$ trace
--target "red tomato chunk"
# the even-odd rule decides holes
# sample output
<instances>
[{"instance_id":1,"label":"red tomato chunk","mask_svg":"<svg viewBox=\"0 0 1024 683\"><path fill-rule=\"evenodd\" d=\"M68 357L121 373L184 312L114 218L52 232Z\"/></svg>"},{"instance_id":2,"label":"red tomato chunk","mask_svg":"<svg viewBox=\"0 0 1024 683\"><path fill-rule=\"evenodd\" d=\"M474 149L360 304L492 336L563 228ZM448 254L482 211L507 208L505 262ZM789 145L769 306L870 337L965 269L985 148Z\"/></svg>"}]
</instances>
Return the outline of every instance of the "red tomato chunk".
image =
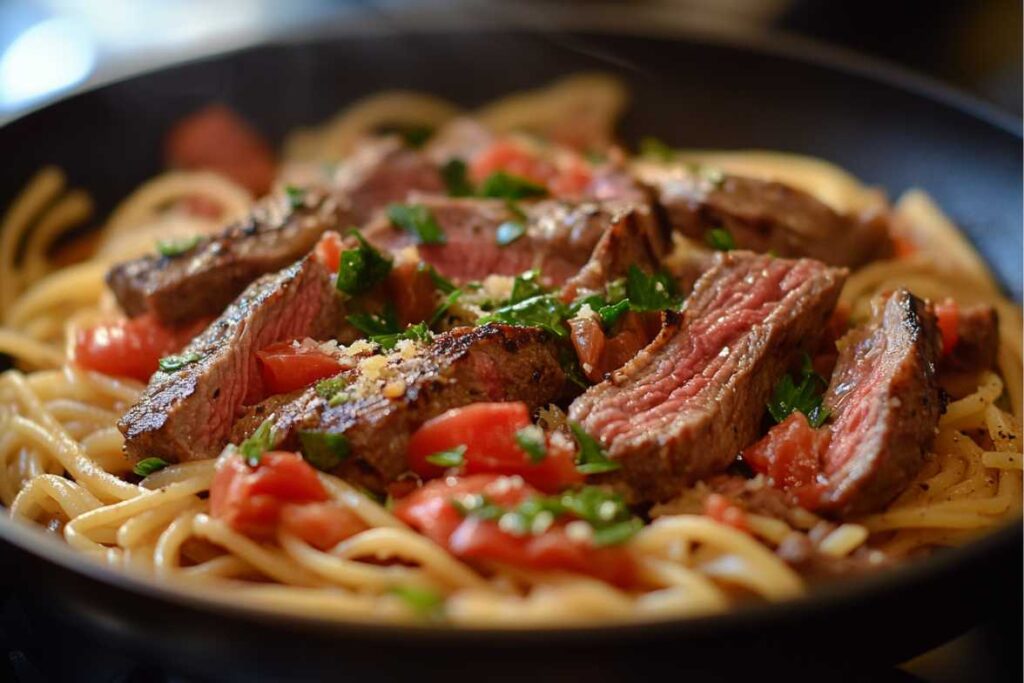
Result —
<instances>
[{"instance_id":1,"label":"red tomato chunk","mask_svg":"<svg viewBox=\"0 0 1024 683\"><path fill-rule=\"evenodd\" d=\"M320 350L316 342L311 340L296 344L290 341L275 343L257 352L264 389L267 395L275 395L290 392L307 387L319 380L333 376L342 371L344 367L336 358Z\"/></svg>"},{"instance_id":2,"label":"red tomato chunk","mask_svg":"<svg viewBox=\"0 0 1024 683\"><path fill-rule=\"evenodd\" d=\"M209 323L206 318L184 326L174 328L162 326L150 313L135 318L100 324L77 331L71 360L81 367L113 376L127 377L146 382L157 369L159 359L180 350Z\"/></svg>"}]
</instances>

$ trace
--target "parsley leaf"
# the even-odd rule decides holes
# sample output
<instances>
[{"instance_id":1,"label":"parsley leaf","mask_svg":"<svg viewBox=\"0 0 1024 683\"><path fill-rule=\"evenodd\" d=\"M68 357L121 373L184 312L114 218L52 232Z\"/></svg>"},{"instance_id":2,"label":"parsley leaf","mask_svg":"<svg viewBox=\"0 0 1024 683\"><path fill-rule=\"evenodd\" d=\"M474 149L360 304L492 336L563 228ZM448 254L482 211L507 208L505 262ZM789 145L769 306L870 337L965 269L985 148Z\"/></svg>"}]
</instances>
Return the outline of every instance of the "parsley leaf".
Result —
<instances>
[{"instance_id":1,"label":"parsley leaf","mask_svg":"<svg viewBox=\"0 0 1024 683\"><path fill-rule=\"evenodd\" d=\"M287 185L284 189L288 202L290 208L294 210L301 208L304 204L306 192L304 188L291 185Z\"/></svg>"},{"instance_id":2,"label":"parsley leaf","mask_svg":"<svg viewBox=\"0 0 1024 683\"><path fill-rule=\"evenodd\" d=\"M394 203L387 206L387 214L392 224L405 230L413 235L417 244L432 245L446 244L446 238L442 229L428 208L421 204L400 204Z\"/></svg>"},{"instance_id":3,"label":"parsley leaf","mask_svg":"<svg viewBox=\"0 0 1024 683\"><path fill-rule=\"evenodd\" d=\"M159 360L158 365L160 370L166 373L174 372L200 360L203 356L195 351L181 354L165 356Z\"/></svg>"},{"instance_id":4,"label":"parsley leaf","mask_svg":"<svg viewBox=\"0 0 1024 683\"><path fill-rule=\"evenodd\" d=\"M781 423L795 410L803 413L812 427L818 428L828 419L829 411L823 404L823 393L827 385L824 379L813 370L810 357L804 352L798 382L789 374L784 375L775 386L772 397L767 404L768 411L776 423Z\"/></svg>"},{"instance_id":5,"label":"parsley leaf","mask_svg":"<svg viewBox=\"0 0 1024 683\"><path fill-rule=\"evenodd\" d=\"M543 186L525 178L507 173L503 171L497 171L490 174L484 181L479 192L480 196L490 198L501 198L509 200L514 200L544 197L548 195L548 190Z\"/></svg>"},{"instance_id":6,"label":"parsley leaf","mask_svg":"<svg viewBox=\"0 0 1024 683\"><path fill-rule=\"evenodd\" d=\"M511 221L506 221L497 227L496 236L496 243L500 246L506 246L514 242L522 237L526 234L526 226L522 223Z\"/></svg>"},{"instance_id":7,"label":"parsley leaf","mask_svg":"<svg viewBox=\"0 0 1024 683\"><path fill-rule=\"evenodd\" d=\"M481 325L491 322L501 322L512 325L530 327L537 327L545 330L558 337L568 337L568 330L565 324L565 320L569 314L568 308L555 296L550 294L543 294L501 307L486 316L478 319L477 324Z\"/></svg>"},{"instance_id":8,"label":"parsley leaf","mask_svg":"<svg viewBox=\"0 0 1024 683\"><path fill-rule=\"evenodd\" d=\"M587 434L579 423L570 421L569 425L573 435L579 447L579 452L577 456L577 470L584 474L595 474L613 471L622 467L619 463L609 459L607 455L596 439Z\"/></svg>"},{"instance_id":9,"label":"parsley leaf","mask_svg":"<svg viewBox=\"0 0 1024 683\"><path fill-rule=\"evenodd\" d=\"M273 426L272 418L267 418L253 433L253 434L243 441L238 447L246 463L253 467L258 465L263 453L273 448L277 440L277 436Z\"/></svg>"},{"instance_id":10,"label":"parsley leaf","mask_svg":"<svg viewBox=\"0 0 1024 683\"><path fill-rule=\"evenodd\" d=\"M375 336L397 334L401 332L394 307L389 301L380 314L373 314L364 312L351 314L346 317L347 321L367 336Z\"/></svg>"},{"instance_id":11,"label":"parsley leaf","mask_svg":"<svg viewBox=\"0 0 1024 683\"><path fill-rule=\"evenodd\" d=\"M730 232L723 228L711 228L705 234L705 242L712 248L719 251L729 251L736 248L735 240Z\"/></svg>"},{"instance_id":12,"label":"parsley leaf","mask_svg":"<svg viewBox=\"0 0 1024 683\"><path fill-rule=\"evenodd\" d=\"M421 261L417 267L419 270L427 272L435 287L443 293L449 294L458 288L451 281L438 273L438 272L431 264Z\"/></svg>"},{"instance_id":13,"label":"parsley leaf","mask_svg":"<svg viewBox=\"0 0 1024 683\"><path fill-rule=\"evenodd\" d=\"M425 457L426 462L440 467L447 468L458 467L464 464L465 459L464 456L467 449L466 445L460 445L450 449L440 451Z\"/></svg>"},{"instance_id":14,"label":"parsley leaf","mask_svg":"<svg viewBox=\"0 0 1024 683\"><path fill-rule=\"evenodd\" d=\"M510 296L505 305L515 304L541 294L547 293L547 289L539 282L540 272L535 269L519 274L514 278L513 285Z\"/></svg>"},{"instance_id":15,"label":"parsley leaf","mask_svg":"<svg viewBox=\"0 0 1024 683\"><path fill-rule=\"evenodd\" d=\"M343 251L340 256L339 267L336 284L338 290L350 295L355 295L363 293L371 289L380 282L387 278L392 268L392 260L370 245L358 231L354 229L349 232L361 243L357 248Z\"/></svg>"},{"instance_id":16,"label":"parsley leaf","mask_svg":"<svg viewBox=\"0 0 1024 683\"><path fill-rule=\"evenodd\" d=\"M465 162L459 158L452 158L441 167L440 173L448 192L449 196L456 197L465 197L473 195L474 191L468 177L467 166Z\"/></svg>"},{"instance_id":17,"label":"parsley leaf","mask_svg":"<svg viewBox=\"0 0 1024 683\"><path fill-rule=\"evenodd\" d=\"M466 517L470 516L487 521L495 520L501 517L505 513L505 509L491 501L486 495L480 494L470 494L451 499L450 503L461 516Z\"/></svg>"},{"instance_id":18,"label":"parsley leaf","mask_svg":"<svg viewBox=\"0 0 1024 683\"><path fill-rule=\"evenodd\" d=\"M463 292L461 289L453 289L446 297L433 313L427 324L432 327L439 323L454 303L462 296Z\"/></svg>"},{"instance_id":19,"label":"parsley leaf","mask_svg":"<svg viewBox=\"0 0 1024 683\"><path fill-rule=\"evenodd\" d=\"M533 463L538 463L544 460L547 456L546 444L543 431L537 425L529 425L518 430L514 436L515 441L519 448L525 452Z\"/></svg>"},{"instance_id":20,"label":"parsley leaf","mask_svg":"<svg viewBox=\"0 0 1024 683\"><path fill-rule=\"evenodd\" d=\"M302 430L298 433L300 445L300 450L304 459L316 468L323 471L331 471L350 456L350 447L347 437L341 434L318 431L310 431Z\"/></svg>"},{"instance_id":21,"label":"parsley leaf","mask_svg":"<svg viewBox=\"0 0 1024 683\"><path fill-rule=\"evenodd\" d=\"M151 457L142 459L133 466L133 472L140 477L146 477L167 467L169 463L158 457Z\"/></svg>"},{"instance_id":22,"label":"parsley leaf","mask_svg":"<svg viewBox=\"0 0 1024 683\"><path fill-rule=\"evenodd\" d=\"M415 586L396 586L388 591L403 601L419 618L436 621L443 618L444 597L431 589Z\"/></svg>"},{"instance_id":23,"label":"parsley leaf","mask_svg":"<svg viewBox=\"0 0 1024 683\"><path fill-rule=\"evenodd\" d=\"M201 236L197 234L192 236L169 240L161 240L157 241L156 246L157 251L163 256L168 257L176 257L184 254L188 252L198 245L201 240Z\"/></svg>"},{"instance_id":24,"label":"parsley leaf","mask_svg":"<svg viewBox=\"0 0 1024 683\"><path fill-rule=\"evenodd\" d=\"M430 341L433 337L427 323L422 322L409 325L404 331L393 333L375 335L371 335L368 339L380 345L383 349L388 350L394 349L398 342L403 340L420 341Z\"/></svg>"},{"instance_id":25,"label":"parsley leaf","mask_svg":"<svg viewBox=\"0 0 1024 683\"><path fill-rule=\"evenodd\" d=\"M640 155L655 160L663 162L670 162L674 160L676 156L676 152L672 148L662 141L654 137L649 136L642 139L640 143Z\"/></svg>"},{"instance_id":26,"label":"parsley leaf","mask_svg":"<svg viewBox=\"0 0 1024 683\"><path fill-rule=\"evenodd\" d=\"M318 396L326 399L330 399L339 392L345 389L349 384L348 379L338 376L322 380L316 383L315 387L315 391Z\"/></svg>"},{"instance_id":27,"label":"parsley leaf","mask_svg":"<svg viewBox=\"0 0 1024 683\"><path fill-rule=\"evenodd\" d=\"M631 518L606 527L595 529L592 536L592 542L595 547L602 547L621 544L641 530L644 526L642 520L636 517Z\"/></svg>"},{"instance_id":28,"label":"parsley leaf","mask_svg":"<svg viewBox=\"0 0 1024 683\"><path fill-rule=\"evenodd\" d=\"M666 273L660 272L647 276L636 264L631 264L628 271L625 286L626 297L630 300L630 309L637 311L658 311L678 307L680 302L677 298L673 282Z\"/></svg>"}]
</instances>

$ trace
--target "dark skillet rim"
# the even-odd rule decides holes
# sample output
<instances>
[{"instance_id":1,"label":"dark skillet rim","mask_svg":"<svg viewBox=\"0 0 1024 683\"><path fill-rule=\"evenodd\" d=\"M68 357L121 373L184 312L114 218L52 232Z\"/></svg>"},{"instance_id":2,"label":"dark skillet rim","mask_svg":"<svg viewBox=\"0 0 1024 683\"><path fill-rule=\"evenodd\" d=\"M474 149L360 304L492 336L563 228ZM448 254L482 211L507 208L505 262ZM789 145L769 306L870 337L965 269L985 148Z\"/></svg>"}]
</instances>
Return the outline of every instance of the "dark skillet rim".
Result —
<instances>
[{"instance_id":1,"label":"dark skillet rim","mask_svg":"<svg viewBox=\"0 0 1024 683\"><path fill-rule=\"evenodd\" d=\"M766 625L834 611L865 601L874 601L927 581L955 574L993 554L1021 543L1022 519L1018 517L966 545L941 552L932 557L862 576L848 583L836 582L800 597L778 603L749 605L718 614L637 622L615 622L589 626L556 626L533 629L423 626L301 616L263 608L230 603L191 590L185 585L171 587L151 578L110 568L74 551L64 543L27 524L0 515L0 539L21 550L61 568L134 595L166 602L202 613L209 611L274 627L370 637L402 637L426 644L442 641L477 642L514 641L516 645L591 641L604 635L637 640L658 634L723 633L737 626ZM802 62L876 82L923 97L978 120L1018 139L1022 137L1021 120L975 97L901 67L807 39L783 34L757 34L740 31L674 29L671 34L659 35L626 32L577 30L570 26L565 29L580 36L627 36L664 41L683 41L741 49ZM144 79L148 74L208 60L229 59L236 54L265 47L321 42L330 38L330 30L304 42L285 33L275 39L206 55L95 84L4 123L0 130L39 111L129 79ZM546 32L498 26L494 31L543 37ZM417 31L429 34L451 32L447 30Z\"/></svg>"}]
</instances>

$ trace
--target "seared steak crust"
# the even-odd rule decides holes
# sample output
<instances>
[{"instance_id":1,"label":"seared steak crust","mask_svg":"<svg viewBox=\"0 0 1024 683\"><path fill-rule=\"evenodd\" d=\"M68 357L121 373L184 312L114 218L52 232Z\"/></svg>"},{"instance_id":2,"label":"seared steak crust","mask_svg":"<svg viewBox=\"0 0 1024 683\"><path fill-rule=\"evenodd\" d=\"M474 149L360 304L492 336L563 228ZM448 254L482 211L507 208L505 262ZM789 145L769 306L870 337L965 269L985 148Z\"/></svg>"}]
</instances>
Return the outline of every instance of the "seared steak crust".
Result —
<instances>
[{"instance_id":1,"label":"seared steak crust","mask_svg":"<svg viewBox=\"0 0 1024 683\"><path fill-rule=\"evenodd\" d=\"M344 375L352 384L345 390L351 397L333 406L312 387L288 404L274 407L271 418L280 443L285 448L298 449L300 430L344 434L351 448L351 457L338 471L357 475L362 483L378 489L407 471L406 448L409 436L424 422L452 408L482 401L524 401L532 410L566 397L567 383L553 339L540 329L491 324L475 328L457 328L437 336L432 343L418 347L415 353L399 349L386 356L386 364L371 373L366 362Z\"/></svg>"},{"instance_id":2,"label":"seared steak crust","mask_svg":"<svg viewBox=\"0 0 1024 683\"><path fill-rule=\"evenodd\" d=\"M926 304L905 290L897 290L876 311L870 324L853 331L840 341L841 351L824 402L832 413L831 440L823 456L823 473L827 481L820 498L820 508L844 515L850 515L880 509L895 497L919 471L932 441L943 406L934 369L939 355L939 341L934 315Z\"/></svg>"},{"instance_id":3,"label":"seared steak crust","mask_svg":"<svg viewBox=\"0 0 1024 683\"><path fill-rule=\"evenodd\" d=\"M731 234L738 248L764 253L770 252L785 257L809 257L837 266L855 267L887 252L890 247L886 221L880 216L862 218L840 214L808 193L785 184L732 175L710 174L674 168L647 173L644 177L654 185L674 229L691 238L703 241L708 231L715 228L723 228Z\"/></svg>"},{"instance_id":4,"label":"seared steak crust","mask_svg":"<svg viewBox=\"0 0 1024 683\"><path fill-rule=\"evenodd\" d=\"M609 456L622 466L606 479L624 489L632 501L661 501L675 495L684 484L725 469L740 449L757 437L762 407L776 382L802 350L813 347L833 309L846 273L812 260L785 260L735 251L721 256L717 264L700 278L682 314L667 315L661 332L651 344L607 380L591 388L570 405L569 416L607 447Z\"/></svg>"},{"instance_id":5,"label":"seared steak crust","mask_svg":"<svg viewBox=\"0 0 1024 683\"><path fill-rule=\"evenodd\" d=\"M960 372L975 372L993 368L996 363L999 344L998 315L994 308L984 304L960 307L957 314L957 340L950 353L942 357L940 365L942 370L950 370Z\"/></svg>"},{"instance_id":6,"label":"seared steak crust","mask_svg":"<svg viewBox=\"0 0 1024 683\"><path fill-rule=\"evenodd\" d=\"M324 338L337 328L340 310L329 273L315 260L307 258L280 272L257 280L215 321L182 351L181 357L197 356L197 360L173 372L156 372L138 402L119 420L118 426L125 437L125 451L130 458L161 457L169 462L214 457L222 449L242 406L263 395L255 351L275 342L303 337Z\"/></svg>"}]
</instances>

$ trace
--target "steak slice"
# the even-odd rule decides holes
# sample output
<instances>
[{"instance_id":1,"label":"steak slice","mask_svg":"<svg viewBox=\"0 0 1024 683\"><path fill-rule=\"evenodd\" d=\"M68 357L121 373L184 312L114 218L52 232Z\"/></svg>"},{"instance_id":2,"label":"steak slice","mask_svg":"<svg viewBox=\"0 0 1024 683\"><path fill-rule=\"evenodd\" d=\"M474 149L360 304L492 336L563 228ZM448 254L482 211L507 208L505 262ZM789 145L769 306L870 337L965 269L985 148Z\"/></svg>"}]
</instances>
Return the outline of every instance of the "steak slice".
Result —
<instances>
[{"instance_id":1,"label":"steak slice","mask_svg":"<svg viewBox=\"0 0 1024 683\"><path fill-rule=\"evenodd\" d=\"M662 331L650 345L601 384L593 386L571 404L568 415L601 442L621 468L605 477L620 487L632 501L662 501L676 494L683 485L728 467L742 447L757 437L763 407L777 381L800 351L812 348L833 310L846 273L809 259L783 260L738 251L719 255L717 264L699 279L682 314L667 314Z\"/></svg>"},{"instance_id":2,"label":"steak slice","mask_svg":"<svg viewBox=\"0 0 1024 683\"><path fill-rule=\"evenodd\" d=\"M877 306L872 320L840 341L841 351L824 400L833 417L830 427L831 439L821 459L822 472L828 483L820 493L819 508L847 515L879 509L892 500L920 470L935 433L943 407L935 372L940 346L934 315L926 304L906 290L896 290L882 306Z\"/></svg>"},{"instance_id":3,"label":"steak slice","mask_svg":"<svg viewBox=\"0 0 1024 683\"><path fill-rule=\"evenodd\" d=\"M176 324L202 316L217 315L255 279L263 274L278 271L306 255L326 230L341 231L353 225L362 225L374 211L388 202L402 200L412 191L437 192L444 188L437 170L420 155L392 144L370 145L347 165L332 188L304 188L265 198L253 208L251 215L215 236L202 239L191 249L174 256L151 255L117 265L107 274L107 282L124 311L132 317L150 311L164 324Z\"/></svg>"},{"instance_id":4,"label":"steak slice","mask_svg":"<svg viewBox=\"0 0 1024 683\"><path fill-rule=\"evenodd\" d=\"M679 167L647 169L641 173L641 178L652 184L673 228L690 238L703 241L711 229L723 228L731 234L737 248L787 257L810 257L832 265L854 267L887 253L890 248L887 222L881 215L864 218L840 214L808 193L781 183Z\"/></svg>"},{"instance_id":5,"label":"steak slice","mask_svg":"<svg viewBox=\"0 0 1024 683\"><path fill-rule=\"evenodd\" d=\"M942 356L940 369L958 372L976 372L993 368L996 362L999 345L998 315L993 307L983 304L960 307L957 312L956 341L949 353Z\"/></svg>"},{"instance_id":6,"label":"steak slice","mask_svg":"<svg viewBox=\"0 0 1024 683\"><path fill-rule=\"evenodd\" d=\"M489 275L516 275L535 267L541 271L543 281L550 286L559 285L579 271L587 262L600 238L609 228L631 212L642 212L649 217L648 207L630 202L615 202L572 204L556 201L544 201L522 206L521 213L501 200L424 197L415 201L427 209L445 235L445 244L419 244L417 248L420 258L434 266L439 273L458 282L483 279ZM416 243L413 235L391 223L387 216L381 216L363 229L363 236L378 248L397 251ZM499 228L506 223L518 223L525 228L524 236L502 246L497 239Z\"/></svg>"},{"instance_id":7,"label":"steak slice","mask_svg":"<svg viewBox=\"0 0 1024 683\"><path fill-rule=\"evenodd\" d=\"M289 404L274 406L271 418L280 446L290 449L300 449L299 432L311 431L345 435L351 455L337 471L377 490L407 471L406 448L410 434L427 420L450 409L482 401L523 401L533 410L565 397L568 387L554 340L547 333L535 328L491 324L475 328L457 328L439 335L429 344L406 342L387 355L365 358L355 370L342 374L350 383L344 390L346 399L339 403L319 395L315 387L307 390Z\"/></svg>"},{"instance_id":8,"label":"steak slice","mask_svg":"<svg viewBox=\"0 0 1024 683\"><path fill-rule=\"evenodd\" d=\"M942 410L941 394L934 372L939 353L939 337L931 308L905 290L897 290L886 301L876 301L872 320L850 332L837 343L841 351L824 400L833 422L815 431L798 412L771 429L763 439L744 451L744 459L754 468L768 475L773 485L786 490L806 508L848 516L881 509L899 494L922 467ZM794 467L792 454L797 443L800 461Z\"/></svg>"},{"instance_id":9,"label":"steak slice","mask_svg":"<svg viewBox=\"0 0 1024 683\"><path fill-rule=\"evenodd\" d=\"M223 447L243 404L263 396L262 383L255 352L275 342L305 337L323 338L333 332L339 321L340 307L327 270L312 258L307 258L277 273L265 276L255 282L215 321L180 353L183 359L195 354L196 360L173 372L156 372L138 402L119 420L118 426L125 437L125 451L130 458L159 457L171 462L215 457Z\"/></svg>"}]
</instances>

